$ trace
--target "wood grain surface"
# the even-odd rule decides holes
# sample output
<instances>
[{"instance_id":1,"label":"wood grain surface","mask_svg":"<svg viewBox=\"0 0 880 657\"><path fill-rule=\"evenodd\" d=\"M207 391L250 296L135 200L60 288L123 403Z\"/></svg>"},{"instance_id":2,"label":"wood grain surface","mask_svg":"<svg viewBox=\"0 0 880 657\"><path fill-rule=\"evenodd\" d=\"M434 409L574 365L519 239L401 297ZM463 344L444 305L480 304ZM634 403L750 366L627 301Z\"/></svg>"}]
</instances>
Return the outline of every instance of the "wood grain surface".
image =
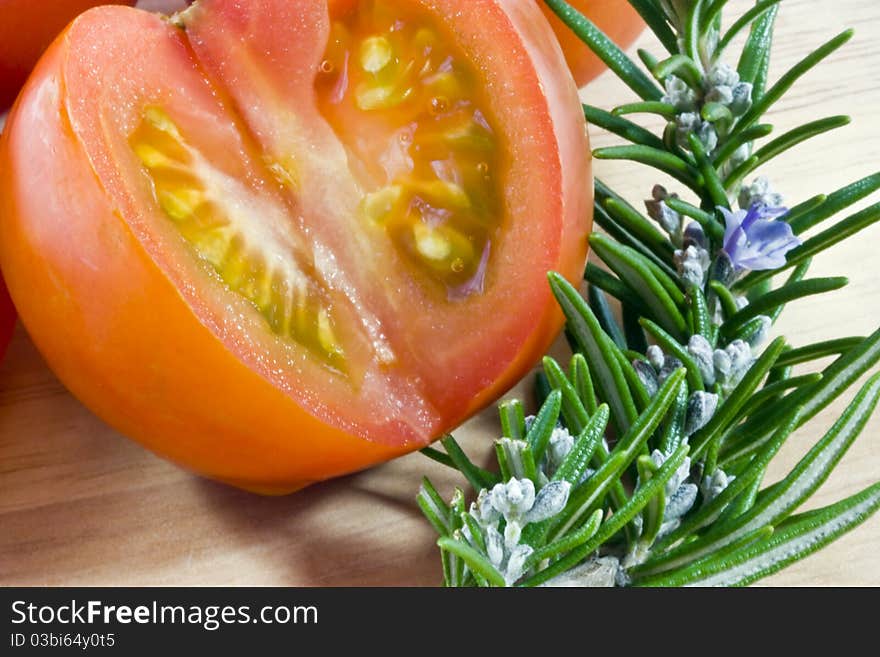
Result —
<instances>
[{"instance_id":1,"label":"wood grain surface","mask_svg":"<svg viewBox=\"0 0 880 657\"><path fill-rule=\"evenodd\" d=\"M62 388L20 327L0 370L0 585L437 585L441 577L434 535L413 502L422 475L429 475L447 495L460 481L454 473L415 454L366 472L314 487L285 498L263 498L198 478L161 460L108 428ZM857 29L854 40L819 70L809 73L768 116L778 133L799 123L834 114L851 114L854 124L781 156L773 166L773 180L791 203L834 188L880 169L880 7L875 0L785 0L780 14L771 80L814 47L850 25ZM837 294L790 305L778 327L796 345L819 339L872 333L880 317L880 277L877 273L880 225L815 261L812 275L849 275L851 285ZM830 547L765 581L774 585L880 585L880 518L875 517ZM822 506L880 479L879 414L811 504ZM634 202L646 197L657 176L640 165L596 162L596 173ZM798 432L774 464L767 481L775 480L824 432L844 405L843 399ZM471 455L487 455L499 428L492 408L456 432ZM606 107L633 99L608 73L583 91L591 103ZM594 146L614 143L594 130ZM736 0L730 5L738 11L750 3ZM638 45L654 47L653 41L645 36Z\"/></svg>"}]
</instances>

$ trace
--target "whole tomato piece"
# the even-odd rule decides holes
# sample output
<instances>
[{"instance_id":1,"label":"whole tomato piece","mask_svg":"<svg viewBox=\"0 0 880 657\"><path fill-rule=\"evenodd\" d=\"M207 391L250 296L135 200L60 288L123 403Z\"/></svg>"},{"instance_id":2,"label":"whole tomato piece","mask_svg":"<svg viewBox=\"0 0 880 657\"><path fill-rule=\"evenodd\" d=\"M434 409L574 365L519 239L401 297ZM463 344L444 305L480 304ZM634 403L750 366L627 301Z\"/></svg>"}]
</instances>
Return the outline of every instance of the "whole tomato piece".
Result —
<instances>
[{"instance_id":1,"label":"whole tomato piece","mask_svg":"<svg viewBox=\"0 0 880 657\"><path fill-rule=\"evenodd\" d=\"M569 4L581 12L602 30L611 40L624 49L630 46L644 29L645 25L641 18L627 0L567 0ZM578 85L583 86L604 71L607 67L556 15L542 0L537 0L552 26L562 48L571 71Z\"/></svg>"},{"instance_id":2,"label":"whole tomato piece","mask_svg":"<svg viewBox=\"0 0 880 657\"><path fill-rule=\"evenodd\" d=\"M24 325L56 374L94 413L147 447L204 475L264 493L286 492L421 448L497 398L524 374L554 339L562 320L545 278L550 269L579 281L586 257L592 186L586 130L575 86L546 21L532 2L477 0L200 0L171 23L153 14L123 7L98 7L75 20L42 58L12 111L0 152L0 263Z\"/></svg>"}]
</instances>

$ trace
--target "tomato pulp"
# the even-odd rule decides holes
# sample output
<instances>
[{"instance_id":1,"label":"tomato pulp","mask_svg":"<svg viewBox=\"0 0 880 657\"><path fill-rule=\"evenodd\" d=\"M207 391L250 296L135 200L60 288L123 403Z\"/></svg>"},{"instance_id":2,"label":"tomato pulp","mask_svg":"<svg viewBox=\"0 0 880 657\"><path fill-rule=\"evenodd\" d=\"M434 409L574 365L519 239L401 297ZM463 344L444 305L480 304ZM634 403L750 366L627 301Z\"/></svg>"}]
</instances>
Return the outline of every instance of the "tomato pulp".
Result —
<instances>
[{"instance_id":1,"label":"tomato pulp","mask_svg":"<svg viewBox=\"0 0 880 657\"><path fill-rule=\"evenodd\" d=\"M645 27L643 20L627 0L567 0L569 4L586 16L613 41L624 50L630 46ZM607 67L556 15L542 0L537 0L554 30L565 54L566 59L578 86L583 86L603 72Z\"/></svg>"},{"instance_id":2,"label":"tomato pulp","mask_svg":"<svg viewBox=\"0 0 880 657\"><path fill-rule=\"evenodd\" d=\"M147 12L117 7L96 8L77 19L45 55L22 92L0 145L0 237L0 264L25 326L54 371L83 402L111 424L156 452L205 475L259 492L282 493L422 447L498 397L528 370L553 339L562 321L545 279L551 269L578 281L584 268L592 189L586 131L575 87L558 46L535 4L492 0L252 0L200 0L171 23Z\"/></svg>"}]
</instances>

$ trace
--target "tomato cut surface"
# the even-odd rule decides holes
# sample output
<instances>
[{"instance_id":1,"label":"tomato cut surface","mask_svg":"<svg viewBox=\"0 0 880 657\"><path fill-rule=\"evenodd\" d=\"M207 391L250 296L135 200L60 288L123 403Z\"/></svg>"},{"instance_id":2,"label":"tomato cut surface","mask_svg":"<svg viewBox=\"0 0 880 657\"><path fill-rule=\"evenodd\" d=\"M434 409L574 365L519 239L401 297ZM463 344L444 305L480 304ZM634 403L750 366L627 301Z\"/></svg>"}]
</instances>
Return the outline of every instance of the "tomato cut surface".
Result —
<instances>
[{"instance_id":1,"label":"tomato cut surface","mask_svg":"<svg viewBox=\"0 0 880 657\"><path fill-rule=\"evenodd\" d=\"M104 7L81 16L47 54L24 91L0 150L0 163L13 172L1 190L0 261L27 328L61 379L98 414L145 445L203 474L258 491L281 492L357 469L422 446L447 431L510 387L549 345L561 321L545 279L550 269L578 279L584 265L590 206L588 147L575 87L548 26L533 5L492 0L323 0L199 0L172 23L138 10ZM52 171L52 184L35 186L37 171ZM28 134L46 135L39 148L27 143Z\"/></svg>"}]
</instances>

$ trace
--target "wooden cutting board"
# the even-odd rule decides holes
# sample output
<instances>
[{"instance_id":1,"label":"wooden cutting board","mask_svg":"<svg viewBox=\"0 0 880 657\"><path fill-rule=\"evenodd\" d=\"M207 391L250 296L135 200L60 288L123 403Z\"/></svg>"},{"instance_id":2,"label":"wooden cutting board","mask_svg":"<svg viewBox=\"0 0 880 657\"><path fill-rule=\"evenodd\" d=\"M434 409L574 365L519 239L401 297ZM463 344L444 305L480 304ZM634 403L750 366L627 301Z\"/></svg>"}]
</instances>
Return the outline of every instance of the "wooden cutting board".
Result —
<instances>
[{"instance_id":1,"label":"wooden cutting board","mask_svg":"<svg viewBox=\"0 0 880 657\"><path fill-rule=\"evenodd\" d=\"M429 475L446 495L461 481L451 472L417 454L361 474L320 485L286 498L262 498L201 479L158 459L111 430L64 390L20 327L0 370L0 585L223 585L436 585L439 581L439 561L432 533L413 502L422 475ZM799 123L835 114L851 114L853 125L781 156L773 168L773 182L793 202L837 187L880 169L880 128L876 120L880 94L880 9L874 0L845 0L833 3L786 0L781 12L771 80L813 48L848 26L857 27L856 38L821 69L806 76L769 117L779 133ZM880 323L880 277L878 273L879 225L816 261L811 275L849 275L850 286L838 294L791 305L778 327L796 345L827 338L870 334ZM880 585L880 518L874 518L824 551L765 581L777 585ZM823 506L880 479L879 414L811 504ZM635 203L646 197L657 176L638 165L596 162L596 173ZM844 406L842 400L798 432L777 460L767 481L782 475L827 428ZM491 408L456 433L472 455L487 455L499 428ZM583 92L591 103L606 107L633 99L619 82L606 75ZM594 147L614 142L594 131ZM734 0L732 7L739 10L750 3ZM639 45L657 48L646 36Z\"/></svg>"}]
</instances>

